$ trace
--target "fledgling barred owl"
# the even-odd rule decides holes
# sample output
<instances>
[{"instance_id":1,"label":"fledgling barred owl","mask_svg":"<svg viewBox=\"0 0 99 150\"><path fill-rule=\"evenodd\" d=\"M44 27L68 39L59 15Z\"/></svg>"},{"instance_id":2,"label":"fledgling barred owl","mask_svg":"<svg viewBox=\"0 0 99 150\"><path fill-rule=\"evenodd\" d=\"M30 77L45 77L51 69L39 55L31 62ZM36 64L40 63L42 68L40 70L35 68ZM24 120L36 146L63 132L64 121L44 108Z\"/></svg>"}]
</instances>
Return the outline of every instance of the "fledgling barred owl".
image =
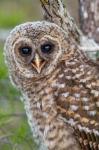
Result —
<instances>
[{"instance_id":1,"label":"fledgling barred owl","mask_svg":"<svg viewBox=\"0 0 99 150\"><path fill-rule=\"evenodd\" d=\"M5 56L11 79L16 86L22 93L24 97L24 102L28 120L34 135L37 141L40 141L42 149L49 150L81 150L79 149L88 150L99 150L99 70L98 66L94 66L79 49L62 29L53 23L44 21L42 22L26 23L18 26L11 32L6 42L5 47Z\"/></svg>"}]
</instances>

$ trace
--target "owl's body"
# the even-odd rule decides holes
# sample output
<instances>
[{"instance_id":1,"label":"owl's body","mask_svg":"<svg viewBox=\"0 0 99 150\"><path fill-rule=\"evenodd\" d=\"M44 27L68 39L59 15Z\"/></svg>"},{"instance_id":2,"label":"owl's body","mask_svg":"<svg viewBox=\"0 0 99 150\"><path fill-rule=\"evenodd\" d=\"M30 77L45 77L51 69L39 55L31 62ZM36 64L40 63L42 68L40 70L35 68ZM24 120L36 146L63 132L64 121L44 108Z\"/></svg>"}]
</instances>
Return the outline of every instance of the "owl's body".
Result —
<instances>
[{"instance_id":1,"label":"owl's body","mask_svg":"<svg viewBox=\"0 0 99 150\"><path fill-rule=\"evenodd\" d=\"M76 45L61 28L56 25L52 23L42 22L36 22L34 23L27 23L19 26L14 29L11 33L7 40L5 48L5 52L7 63L11 77L11 78L14 83L22 92L25 100L24 101L25 107L27 114L29 123L36 139L44 145L43 150L81 150L79 149L88 150L99 150L99 70L98 66L94 66L79 49Z\"/></svg>"}]
</instances>

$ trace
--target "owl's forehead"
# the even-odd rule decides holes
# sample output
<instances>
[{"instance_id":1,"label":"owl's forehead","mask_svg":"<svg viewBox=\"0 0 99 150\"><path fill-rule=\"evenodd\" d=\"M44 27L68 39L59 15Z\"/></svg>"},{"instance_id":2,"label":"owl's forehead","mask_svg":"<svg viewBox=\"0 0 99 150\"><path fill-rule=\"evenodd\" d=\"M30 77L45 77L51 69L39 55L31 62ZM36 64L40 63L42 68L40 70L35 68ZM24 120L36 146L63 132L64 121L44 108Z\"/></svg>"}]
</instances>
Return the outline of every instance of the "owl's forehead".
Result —
<instances>
[{"instance_id":1,"label":"owl's forehead","mask_svg":"<svg viewBox=\"0 0 99 150\"><path fill-rule=\"evenodd\" d=\"M56 32L56 36L58 36L57 33L58 35L57 31L57 27L58 28L56 24L55 26L55 24L44 21L42 22L30 22L22 24L16 27L12 32L13 35L14 33L14 37L18 36L19 37L27 37L32 38L34 39L38 37L39 38L42 36L46 35L50 35L54 33L52 32Z\"/></svg>"}]
</instances>

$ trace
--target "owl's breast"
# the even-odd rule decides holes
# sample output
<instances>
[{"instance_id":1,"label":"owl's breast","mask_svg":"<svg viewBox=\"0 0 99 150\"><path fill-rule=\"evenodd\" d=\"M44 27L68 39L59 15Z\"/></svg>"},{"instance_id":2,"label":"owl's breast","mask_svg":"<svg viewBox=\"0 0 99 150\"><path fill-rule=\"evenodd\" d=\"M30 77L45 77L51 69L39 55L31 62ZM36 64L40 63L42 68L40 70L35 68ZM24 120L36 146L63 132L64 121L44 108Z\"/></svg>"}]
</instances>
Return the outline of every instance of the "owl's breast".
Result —
<instances>
[{"instance_id":1,"label":"owl's breast","mask_svg":"<svg viewBox=\"0 0 99 150\"><path fill-rule=\"evenodd\" d=\"M52 86L55 90L55 93L56 99L55 99L57 107L58 114L60 118L73 127L83 148L84 144L87 143L85 144L89 147L90 144L93 149L98 149L99 145L99 80L96 75L96 78L94 72L89 70L87 67L83 68L84 67L83 65L79 65L77 68L73 68L73 64L72 66L68 67L65 66L57 76L58 77L54 80L53 81Z\"/></svg>"}]
</instances>

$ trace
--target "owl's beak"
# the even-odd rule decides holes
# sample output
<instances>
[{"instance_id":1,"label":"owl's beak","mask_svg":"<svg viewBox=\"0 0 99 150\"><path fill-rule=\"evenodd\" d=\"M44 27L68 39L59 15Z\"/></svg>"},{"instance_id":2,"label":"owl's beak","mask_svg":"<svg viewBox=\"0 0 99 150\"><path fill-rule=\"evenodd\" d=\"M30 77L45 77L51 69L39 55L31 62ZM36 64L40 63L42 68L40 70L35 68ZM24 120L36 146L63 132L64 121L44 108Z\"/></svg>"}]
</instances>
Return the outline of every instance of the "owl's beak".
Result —
<instances>
[{"instance_id":1,"label":"owl's beak","mask_svg":"<svg viewBox=\"0 0 99 150\"><path fill-rule=\"evenodd\" d=\"M36 69L38 73L40 73L42 69L46 62L47 61L43 60L36 52L33 62L32 60L32 66Z\"/></svg>"}]
</instances>

